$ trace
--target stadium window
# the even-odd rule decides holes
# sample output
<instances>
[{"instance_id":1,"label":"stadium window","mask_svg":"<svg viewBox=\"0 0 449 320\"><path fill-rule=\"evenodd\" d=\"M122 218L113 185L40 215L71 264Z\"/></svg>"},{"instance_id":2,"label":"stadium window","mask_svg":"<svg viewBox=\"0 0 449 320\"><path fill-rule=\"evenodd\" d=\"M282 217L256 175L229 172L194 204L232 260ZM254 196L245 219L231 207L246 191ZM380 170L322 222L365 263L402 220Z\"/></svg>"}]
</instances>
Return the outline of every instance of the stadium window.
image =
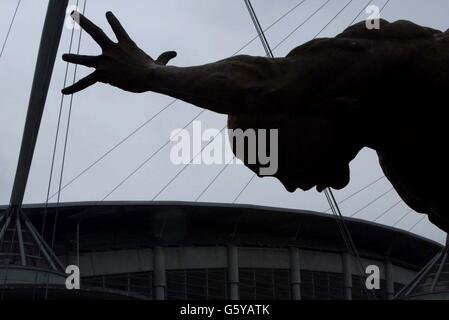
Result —
<instances>
[{"instance_id":1,"label":"stadium window","mask_svg":"<svg viewBox=\"0 0 449 320\"><path fill-rule=\"evenodd\" d=\"M82 281L82 286L95 287L117 290L123 291L129 294L136 294L144 296L152 299L152 286L153 288L152 279L152 272L138 272L136 273L130 273L118 274L106 275L90 277L83 277L81 281Z\"/></svg>"},{"instance_id":2,"label":"stadium window","mask_svg":"<svg viewBox=\"0 0 449 320\"><path fill-rule=\"evenodd\" d=\"M344 295L343 274L339 273L322 272L316 271L305 270L301 270L301 298L304 300L340 300L344 299Z\"/></svg>"},{"instance_id":3,"label":"stadium window","mask_svg":"<svg viewBox=\"0 0 449 320\"><path fill-rule=\"evenodd\" d=\"M219 300L226 299L227 295L227 276L226 269L195 269L191 270L169 270L166 272L167 282L167 294L166 298L169 300Z\"/></svg>"},{"instance_id":4,"label":"stadium window","mask_svg":"<svg viewBox=\"0 0 449 320\"><path fill-rule=\"evenodd\" d=\"M239 291L240 299L245 300L287 300L291 299L290 290L290 269L265 269L239 268Z\"/></svg>"}]
</instances>

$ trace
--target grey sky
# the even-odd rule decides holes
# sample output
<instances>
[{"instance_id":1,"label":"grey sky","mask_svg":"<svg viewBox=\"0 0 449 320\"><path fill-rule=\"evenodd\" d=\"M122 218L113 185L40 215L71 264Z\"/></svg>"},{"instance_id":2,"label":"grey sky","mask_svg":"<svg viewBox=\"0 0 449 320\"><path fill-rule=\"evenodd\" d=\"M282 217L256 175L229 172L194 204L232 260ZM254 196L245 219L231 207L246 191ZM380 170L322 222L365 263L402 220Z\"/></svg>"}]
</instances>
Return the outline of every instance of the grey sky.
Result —
<instances>
[{"instance_id":1,"label":"grey sky","mask_svg":"<svg viewBox=\"0 0 449 320\"><path fill-rule=\"evenodd\" d=\"M166 50L177 50L178 56L172 63L179 66L201 64L228 57L254 36L255 31L242 0L154 0L150 1L88 0L86 15L113 36L103 14L110 9L114 12L140 47L154 57ZM71 179L116 143L170 102L172 98L151 93L131 94L98 83L93 87L75 95L64 177L64 181ZM14 176L34 68L47 2L42 0L23 0L8 43L0 64L0 205L8 203ZM202 110L178 101L161 114L125 144L84 175L62 193L61 201L75 201L100 200L118 183L166 141L173 129L182 127ZM45 202L53 142L64 77L65 64L59 56L68 50L71 31L65 27L54 72L25 199L26 203ZM323 211L328 207L324 195L314 191L289 194L274 178L254 179L237 202ZM107 200L150 200L181 168L170 163L168 146L132 178ZM381 16L388 20L408 19L417 23L444 30L449 29L449 2L444 0L410 1L391 0ZM223 166L189 166L157 200L194 200ZM241 165L229 166L200 201L219 202L232 202L253 174ZM296 32L274 52L276 56L283 56L296 46L310 40L350 0L332 0L322 11ZM365 148L351 164L351 184L343 190L336 192L337 199L342 199L382 175L375 152ZM267 33L268 40L273 47L321 5L326 0L308 0ZM252 0L263 28L269 25L300 1L296 0L269 1ZM343 204L342 208L344 215L350 215L391 187L387 180L382 180L371 188ZM368 1L354 0L337 19L323 31L322 36L332 36L342 31ZM400 199L394 191L359 213L356 217L373 220ZM4 39L17 0L0 0L0 41ZM444 233L429 223L427 219L411 231L439 241L444 241ZM206 111L200 116L204 126L222 129L227 117ZM378 222L391 225L409 210L402 202ZM98 54L101 49L84 33L80 50L84 54ZM61 143L58 148L52 191L56 191L59 177L62 149ZM263 56L264 52L259 41L255 41L241 53ZM419 220L422 215L410 214L397 226L407 230ZM69 99L66 99L62 120L66 122ZM79 68L78 78L87 74L91 70ZM373 0L380 8L387 0ZM69 70L69 82L73 76L73 66Z\"/></svg>"}]
</instances>

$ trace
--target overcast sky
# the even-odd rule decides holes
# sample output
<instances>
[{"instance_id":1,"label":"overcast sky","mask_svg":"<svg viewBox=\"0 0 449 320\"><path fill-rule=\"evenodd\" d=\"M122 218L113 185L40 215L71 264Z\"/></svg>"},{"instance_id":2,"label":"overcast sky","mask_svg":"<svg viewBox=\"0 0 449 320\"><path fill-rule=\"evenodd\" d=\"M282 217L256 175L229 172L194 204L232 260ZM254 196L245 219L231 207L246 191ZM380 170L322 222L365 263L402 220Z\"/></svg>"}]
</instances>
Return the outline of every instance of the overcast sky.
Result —
<instances>
[{"instance_id":1,"label":"overcast sky","mask_svg":"<svg viewBox=\"0 0 449 320\"><path fill-rule=\"evenodd\" d=\"M114 12L139 46L154 57L167 50L177 50L178 56L172 63L179 66L197 65L229 57L257 34L242 0L132 0L87 0L86 15L113 36L103 14L110 9ZM98 84L74 96L73 109L63 181L67 182L96 160L110 148L171 102L172 98L152 93L132 94ZM0 204L8 204L14 177L38 47L48 1L38 0L22 0L10 37L0 63ZM182 102L177 102L159 115L124 144L62 192L61 202L100 200L156 150L166 142L174 129L183 127L202 110ZM25 198L25 203L38 203L45 201L58 113L66 65L60 58L61 54L68 51L71 31L65 27L53 76ZM324 195L315 191L288 193L277 180L270 178L255 178L238 199L237 203L244 203L323 211L328 208ZM158 192L182 167L170 164L169 145L107 199L110 200L151 200ZM443 30L449 29L449 1L441 0L390 0L381 16L388 20L408 19L420 24ZM169 200L194 201L224 166L191 165L156 200ZM253 175L249 170L239 165L230 165L202 197L199 201L228 203L233 201ZM350 0L331 0L317 15L298 30L274 52L276 56L284 56L293 48L313 38ZM335 194L340 200L383 175L374 151L365 148L351 164L351 184ZM267 39L273 47L327 0L305 0L305 2L266 33ZM301 1L297 0L252 0L261 24L265 28ZM391 184L384 179L341 205L344 215L351 215L391 188ZM321 36L335 36L348 25L369 0L353 0L337 19L324 30ZM357 218L373 220L400 200L394 190L358 213ZM0 0L0 44L5 37L17 0ZM441 242L445 239L444 233L429 223L427 217L411 231ZM206 111L199 118L205 128L223 128L227 117ZM377 221L392 226L410 209L402 202ZM80 47L83 54L99 54L101 49L84 33ZM57 190L60 174L63 146L59 143L52 189L53 193ZM397 227L407 230L416 224L423 216L414 213L401 220ZM252 55L265 55L260 41L254 41L241 52ZM64 135L69 99L65 99L62 133ZM91 71L80 67L77 79ZM381 8L387 0L373 0ZM69 70L69 80L73 78L73 66ZM80 0L80 8L85 3Z\"/></svg>"}]
</instances>

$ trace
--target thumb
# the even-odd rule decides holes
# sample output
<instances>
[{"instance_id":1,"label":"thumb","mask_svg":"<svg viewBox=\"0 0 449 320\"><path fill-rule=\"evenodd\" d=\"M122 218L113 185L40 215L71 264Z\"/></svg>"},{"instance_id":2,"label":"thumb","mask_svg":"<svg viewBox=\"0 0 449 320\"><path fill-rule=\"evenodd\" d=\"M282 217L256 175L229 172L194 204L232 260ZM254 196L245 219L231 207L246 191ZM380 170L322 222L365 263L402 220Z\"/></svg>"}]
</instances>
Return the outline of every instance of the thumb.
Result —
<instances>
[{"instance_id":1,"label":"thumb","mask_svg":"<svg viewBox=\"0 0 449 320\"><path fill-rule=\"evenodd\" d=\"M162 65L166 65L169 61L177 56L177 53L174 51L168 51L161 54L156 61L156 63Z\"/></svg>"}]
</instances>

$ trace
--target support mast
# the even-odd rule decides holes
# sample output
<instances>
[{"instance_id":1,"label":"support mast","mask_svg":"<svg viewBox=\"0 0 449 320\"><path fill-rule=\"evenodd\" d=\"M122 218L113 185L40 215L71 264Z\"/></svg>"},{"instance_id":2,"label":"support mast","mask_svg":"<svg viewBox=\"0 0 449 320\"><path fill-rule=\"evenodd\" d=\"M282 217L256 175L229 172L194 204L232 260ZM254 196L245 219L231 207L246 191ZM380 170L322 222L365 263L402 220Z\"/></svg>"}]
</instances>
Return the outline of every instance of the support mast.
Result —
<instances>
[{"instance_id":1,"label":"support mast","mask_svg":"<svg viewBox=\"0 0 449 320\"><path fill-rule=\"evenodd\" d=\"M59 45L65 18L65 12L68 4L68 0L50 0L49 2L42 34L29 102L27 115L15 177L13 188L10 200L10 206L14 208L20 208L22 205L36 143L52 74Z\"/></svg>"}]
</instances>

